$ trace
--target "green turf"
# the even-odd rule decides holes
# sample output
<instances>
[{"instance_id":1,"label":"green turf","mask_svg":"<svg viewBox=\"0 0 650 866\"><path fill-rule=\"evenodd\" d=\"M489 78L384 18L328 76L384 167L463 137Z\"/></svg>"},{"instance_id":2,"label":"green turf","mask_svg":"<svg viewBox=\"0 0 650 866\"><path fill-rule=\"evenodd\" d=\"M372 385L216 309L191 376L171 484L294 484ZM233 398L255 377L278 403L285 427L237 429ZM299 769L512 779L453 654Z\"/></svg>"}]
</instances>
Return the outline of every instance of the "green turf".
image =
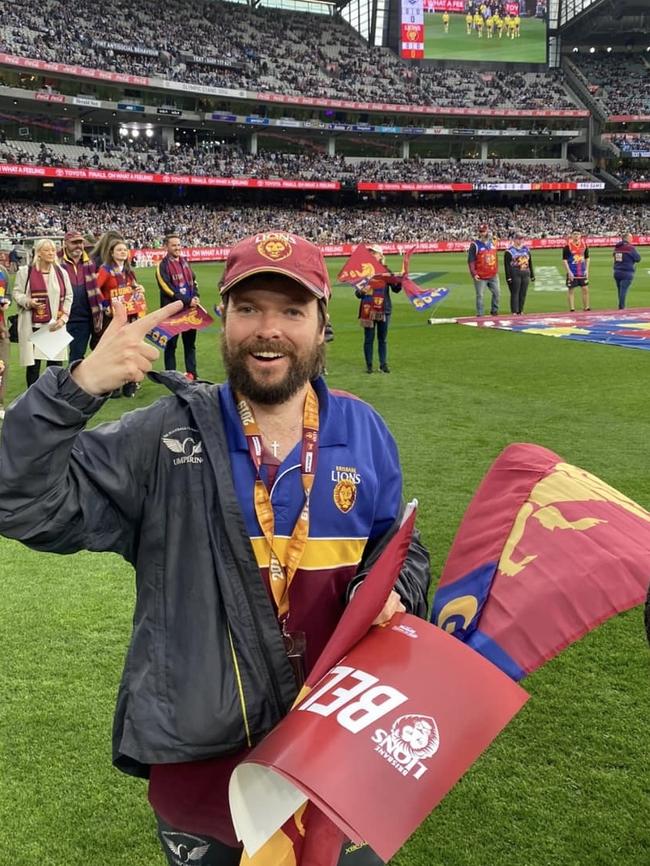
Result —
<instances>
[{"instance_id":1,"label":"green turf","mask_svg":"<svg viewBox=\"0 0 650 866\"><path fill-rule=\"evenodd\" d=\"M447 59L487 61L539 63L546 63L546 22L536 18L522 18L519 38L512 39L506 38L505 27L501 40L495 27L493 39L487 39L487 29L483 27L483 35L481 39L474 29L469 36L466 31L465 14L450 13L449 32L444 32L441 13L428 13L424 15L425 25L425 59Z\"/></svg>"},{"instance_id":2,"label":"green turf","mask_svg":"<svg viewBox=\"0 0 650 866\"><path fill-rule=\"evenodd\" d=\"M645 390L650 354L640 351L447 325L432 327L398 295L389 337L391 375L365 375L356 302L349 287L336 287L331 309L336 338L329 348L329 384L360 394L384 414L400 445L407 496L421 499L420 524L438 574L472 492L499 451L510 441L538 442L604 479L650 508ZM130 568L115 556L82 554L64 558L33 553L13 542L0 540L0 632L3 638L0 671L0 865L13 866L162 866L143 782L123 776L110 767L110 739L113 704L131 620L134 582ZM638 608L608 622L524 682L533 698L394 859L399 866L646 866L650 861L650 755L647 718L650 705L650 657ZM414 256L412 270L445 272L436 282L453 286L438 316L472 314L473 294L463 255ZM610 251L596 251L592 261L592 307L614 307ZM208 379L222 378L215 329L199 334L200 372ZM162 390L147 382L134 400L109 401L96 419L101 422L156 398ZM528 311L565 309L565 293L531 292ZM220 265L196 267L205 301L214 303ZM648 266L640 268L630 296L631 306L650 306ZM537 254L537 267L561 267L559 250ZM12 394L19 391L23 373L15 365L10 378ZM153 274L143 271L143 280L151 287ZM329 261L334 274L341 261Z\"/></svg>"}]
</instances>

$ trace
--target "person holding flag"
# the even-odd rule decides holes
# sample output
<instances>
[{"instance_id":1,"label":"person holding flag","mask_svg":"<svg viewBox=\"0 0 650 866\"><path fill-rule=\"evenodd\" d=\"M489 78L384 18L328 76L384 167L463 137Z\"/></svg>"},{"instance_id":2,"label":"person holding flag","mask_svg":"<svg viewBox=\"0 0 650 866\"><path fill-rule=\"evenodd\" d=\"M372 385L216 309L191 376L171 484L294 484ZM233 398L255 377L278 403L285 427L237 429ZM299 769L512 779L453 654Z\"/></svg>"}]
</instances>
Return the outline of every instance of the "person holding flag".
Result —
<instances>
[{"instance_id":1,"label":"person holding flag","mask_svg":"<svg viewBox=\"0 0 650 866\"><path fill-rule=\"evenodd\" d=\"M491 292L491 315L498 315L499 310L500 288L498 273L498 266L497 249L491 237L488 225L484 223L479 226L479 237L470 243L468 254L468 266L474 283L476 298L476 316L484 316L484 293L486 288Z\"/></svg>"},{"instance_id":2,"label":"person holding flag","mask_svg":"<svg viewBox=\"0 0 650 866\"><path fill-rule=\"evenodd\" d=\"M583 307L584 311L590 311L589 290L589 250L579 230L574 229L568 239L563 251L563 263L567 275L566 282L568 293L569 311L575 313L575 288L581 288Z\"/></svg>"},{"instance_id":3,"label":"person holding flag","mask_svg":"<svg viewBox=\"0 0 650 866\"><path fill-rule=\"evenodd\" d=\"M181 254L182 247L180 237L172 232L164 238L165 256L156 267L156 278L160 291L160 303L164 306L174 301L182 301L185 308L194 307L199 304L199 294L195 275L187 260ZM182 337L186 377L191 380L197 379L196 346L196 329L188 329L182 333ZM176 348L179 336L173 336L167 342L164 352L164 364L166 370L176 370Z\"/></svg>"},{"instance_id":4,"label":"person holding flag","mask_svg":"<svg viewBox=\"0 0 650 866\"><path fill-rule=\"evenodd\" d=\"M369 279L366 284L356 289L355 294L361 300L358 317L361 325L364 330L364 339L363 348L367 373L373 373L373 361L375 332L377 336L379 367L380 371L386 373L390 372L387 355L387 339L392 307L390 292L400 292L402 287L401 280L397 277L391 280L390 275L376 274ZM377 261L383 266L386 262L381 246L369 246L368 248Z\"/></svg>"},{"instance_id":5,"label":"person holding flag","mask_svg":"<svg viewBox=\"0 0 650 866\"><path fill-rule=\"evenodd\" d=\"M159 353L143 337L183 309L179 300L129 324L124 303L114 300L112 320L96 350L72 369L53 368L7 410L0 452L0 533L44 552L113 551L136 568L136 604L132 636L117 702L113 739L113 761L121 771L149 779L149 799L156 814L161 843L170 866L183 862L227 866L239 865L242 854L230 817L227 794L230 773L252 747L286 715L367 570L399 527L402 510L402 478L396 444L378 413L351 395L330 391L322 377L327 306L331 292L326 265L318 246L285 231L264 231L232 246L220 285L223 308L222 353L228 381L220 385L191 382L175 372L149 373ZM425 616L430 578L428 556L415 533L396 582L374 623L385 624L399 610ZM84 430L113 390L127 382L142 381L148 373L172 394L116 422ZM291 856L253 861L276 866L301 863L302 845L319 823L307 816L289 839ZM336 832L323 852L324 863L380 864L370 850L365 861L347 855Z\"/></svg>"},{"instance_id":6,"label":"person holding flag","mask_svg":"<svg viewBox=\"0 0 650 866\"><path fill-rule=\"evenodd\" d=\"M125 241L119 238L114 238L107 248L104 261L97 271L96 284L103 298L104 318L107 327L113 312L112 302L118 300L123 304L129 323L144 315L146 304L143 286L138 283L136 276L129 262L129 248ZM116 398L122 395L126 397L135 397L137 386L136 381L130 380L123 383L121 390L117 387L110 396Z\"/></svg>"}]
</instances>

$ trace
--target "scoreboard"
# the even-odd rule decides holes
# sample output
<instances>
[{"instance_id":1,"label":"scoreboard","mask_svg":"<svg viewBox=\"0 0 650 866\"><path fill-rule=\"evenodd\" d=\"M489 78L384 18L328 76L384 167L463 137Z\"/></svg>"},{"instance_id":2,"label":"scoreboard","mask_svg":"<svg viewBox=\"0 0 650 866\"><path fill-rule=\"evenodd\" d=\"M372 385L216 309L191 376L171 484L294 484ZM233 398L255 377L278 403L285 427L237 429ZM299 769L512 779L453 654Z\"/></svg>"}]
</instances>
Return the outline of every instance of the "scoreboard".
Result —
<instances>
[{"instance_id":1,"label":"scoreboard","mask_svg":"<svg viewBox=\"0 0 650 866\"><path fill-rule=\"evenodd\" d=\"M401 17L400 50L401 57L407 59L424 59L424 0L401 0Z\"/></svg>"}]
</instances>

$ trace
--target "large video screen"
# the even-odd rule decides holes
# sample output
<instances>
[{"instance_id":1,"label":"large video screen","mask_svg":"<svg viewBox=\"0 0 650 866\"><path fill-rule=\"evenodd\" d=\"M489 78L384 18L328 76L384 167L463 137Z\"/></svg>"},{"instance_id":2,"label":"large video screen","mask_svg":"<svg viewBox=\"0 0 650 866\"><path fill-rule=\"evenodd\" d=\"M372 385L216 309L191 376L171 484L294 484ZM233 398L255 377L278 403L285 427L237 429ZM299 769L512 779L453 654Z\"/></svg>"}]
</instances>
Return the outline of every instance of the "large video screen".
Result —
<instances>
[{"instance_id":1,"label":"large video screen","mask_svg":"<svg viewBox=\"0 0 650 866\"><path fill-rule=\"evenodd\" d=\"M425 59L442 59L534 63L545 63L547 59L547 0L466 0L423 0L424 24L424 48L423 55Z\"/></svg>"}]
</instances>

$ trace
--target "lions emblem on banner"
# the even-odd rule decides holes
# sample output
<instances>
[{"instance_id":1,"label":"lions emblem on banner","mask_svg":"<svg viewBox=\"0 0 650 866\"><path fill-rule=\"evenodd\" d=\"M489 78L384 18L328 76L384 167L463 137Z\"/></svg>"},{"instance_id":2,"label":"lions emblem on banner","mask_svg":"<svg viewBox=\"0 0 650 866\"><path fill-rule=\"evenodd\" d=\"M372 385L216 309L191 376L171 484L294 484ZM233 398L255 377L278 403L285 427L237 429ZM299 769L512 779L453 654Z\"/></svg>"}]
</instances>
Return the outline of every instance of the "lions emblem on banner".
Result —
<instances>
[{"instance_id":1,"label":"lions emblem on banner","mask_svg":"<svg viewBox=\"0 0 650 866\"><path fill-rule=\"evenodd\" d=\"M274 262L283 260L291 256L293 251L292 242L292 238L287 234L276 232L272 232L261 235L257 246L257 250L260 255L269 260Z\"/></svg>"},{"instance_id":2,"label":"lions emblem on banner","mask_svg":"<svg viewBox=\"0 0 650 866\"><path fill-rule=\"evenodd\" d=\"M355 503L357 491L356 485L351 479L342 479L335 485L333 493L333 498L336 505L339 510L344 513L348 513L353 507Z\"/></svg>"},{"instance_id":3,"label":"lions emblem on banner","mask_svg":"<svg viewBox=\"0 0 650 866\"><path fill-rule=\"evenodd\" d=\"M418 715L405 715L398 718L393 724L391 730L391 736L394 744L406 755L413 759L421 760L432 757L438 750L440 743L440 738L437 725L433 717Z\"/></svg>"}]
</instances>

